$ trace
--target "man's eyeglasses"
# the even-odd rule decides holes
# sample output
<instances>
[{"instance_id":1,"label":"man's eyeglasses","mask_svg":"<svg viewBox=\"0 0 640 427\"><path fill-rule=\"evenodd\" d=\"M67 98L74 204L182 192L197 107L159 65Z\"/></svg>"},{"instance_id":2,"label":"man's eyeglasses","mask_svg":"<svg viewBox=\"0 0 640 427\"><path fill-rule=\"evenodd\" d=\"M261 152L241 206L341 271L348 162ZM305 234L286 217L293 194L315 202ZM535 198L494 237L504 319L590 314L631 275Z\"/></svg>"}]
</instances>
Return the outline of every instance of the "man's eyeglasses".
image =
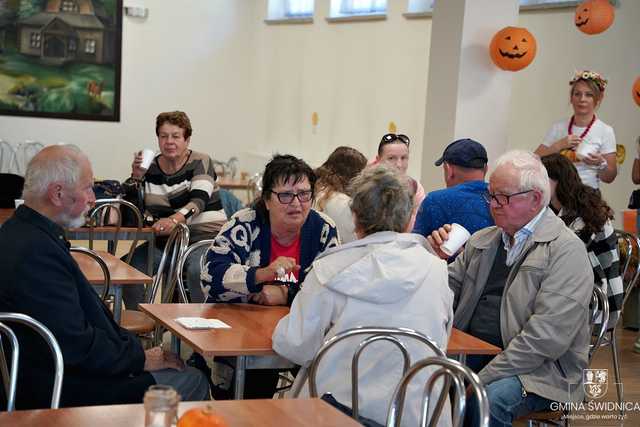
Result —
<instances>
[{"instance_id":1,"label":"man's eyeglasses","mask_svg":"<svg viewBox=\"0 0 640 427\"><path fill-rule=\"evenodd\" d=\"M490 204L492 200L496 200L495 201L498 205L498 206L502 207L509 204L512 197L519 195L529 193L535 190L532 189L528 190L515 193L509 194L492 193L488 192L483 193L483 198Z\"/></svg>"},{"instance_id":2,"label":"man's eyeglasses","mask_svg":"<svg viewBox=\"0 0 640 427\"><path fill-rule=\"evenodd\" d=\"M389 133L383 136L380 142L380 146L387 144L392 143L399 140L400 141L409 147L410 141L409 137L403 134L399 134Z\"/></svg>"},{"instance_id":3,"label":"man's eyeglasses","mask_svg":"<svg viewBox=\"0 0 640 427\"><path fill-rule=\"evenodd\" d=\"M313 195L313 190L306 190L298 193L288 192L280 192L270 191L271 193L276 195L280 203L285 204L291 204L296 196L300 203L308 202L312 199Z\"/></svg>"}]
</instances>

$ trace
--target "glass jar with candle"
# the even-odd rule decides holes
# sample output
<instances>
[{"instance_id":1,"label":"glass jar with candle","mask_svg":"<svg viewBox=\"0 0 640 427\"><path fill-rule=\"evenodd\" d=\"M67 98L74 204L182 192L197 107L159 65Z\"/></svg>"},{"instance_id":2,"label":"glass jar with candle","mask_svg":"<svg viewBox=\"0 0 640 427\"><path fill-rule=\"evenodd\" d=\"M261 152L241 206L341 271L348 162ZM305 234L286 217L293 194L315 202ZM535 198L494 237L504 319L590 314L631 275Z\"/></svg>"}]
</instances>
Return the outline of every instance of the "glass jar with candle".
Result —
<instances>
[{"instance_id":1,"label":"glass jar with candle","mask_svg":"<svg viewBox=\"0 0 640 427\"><path fill-rule=\"evenodd\" d=\"M171 386L163 385L152 385L146 392L144 396L145 420L145 427L170 427L176 424L178 404L181 396Z\"/></svg>"}]
</instances>

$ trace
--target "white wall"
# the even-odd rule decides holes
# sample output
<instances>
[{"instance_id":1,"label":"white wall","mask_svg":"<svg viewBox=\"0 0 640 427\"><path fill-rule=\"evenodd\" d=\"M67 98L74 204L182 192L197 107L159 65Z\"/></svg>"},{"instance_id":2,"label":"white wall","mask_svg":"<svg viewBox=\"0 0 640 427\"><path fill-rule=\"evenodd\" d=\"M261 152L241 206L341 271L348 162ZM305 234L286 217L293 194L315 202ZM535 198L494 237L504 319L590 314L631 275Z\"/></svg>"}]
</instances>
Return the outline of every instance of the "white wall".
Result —
<instances>
[{"instance_id":1,"label":"white wall","mask_svg":"<svg viewBox=\"0 0 640 427\"><path fill-rule=\"evenodd\" d=\"M143 147L156 148L155 117L161 111L180 109L189 113L194 130L192 148L210 153L223 160L236 153L236 147L254 138L249 124L255 119L254 105L250 102L250 54L252 50L252 33L245 30L257 26L256 3L251 0L192 0L178 4L172 0L154 0L141 3L150 9L147 20L123 17L121 121L119 123L27 118L0 116L0 137L14 143L30 139L39 140L46 144L65 142L78 144L91 158L96 177L124 178L129 175L133 152Z\"/></svg>"},{"instance_id":2,"label":"white wall","mask_svg":"<svg viewBox=\"0 0 640 427\"><path fill-rule=\"evenodd\" d=\"M431 19L408 20L402 17L407 1L390 0L387 21L327 24L329 0L317 0L313 25L265 25L263 20L266 16L267 0L190 0L177 6L174 0L143 1L150 13L145 21L124 17L121 123L104 123L0 116L0 137L15 142L33 138L48 143L63 141L76 143L92 157L96 176L122 178L128 174L133 150L155 146L154 119L159 111L184 108L193 120L193 148L208 152L220 160L239 154L242 169L257 170L272 151L291 152L305 157L316 166L338 145L352 145L371 157L390 120L413 139L410 174L420 176ZM515 74L508 136L512 147L535 149L551 122L569 113L567 82L575 68L589 67L603 73L611 82L599 115L614 127L619 141L627 146L628 156L614 185L605 185L604 194L616 209L624 207L631 189L630 172L634 150L633 139L640 134L639 108L631 101L630 86L640 71L640 32L636 31L640 16L640 1L624 0L612 28L600 36L585 36L573 27L573 10L530 12L520 15L520 24L529 28L539 41L538 56L531 67ZM319 122L314 134L310 118L314 111L319 113ZM428 190L443 186L441 180L423 183Z\"/></svg>"}]
</instances>

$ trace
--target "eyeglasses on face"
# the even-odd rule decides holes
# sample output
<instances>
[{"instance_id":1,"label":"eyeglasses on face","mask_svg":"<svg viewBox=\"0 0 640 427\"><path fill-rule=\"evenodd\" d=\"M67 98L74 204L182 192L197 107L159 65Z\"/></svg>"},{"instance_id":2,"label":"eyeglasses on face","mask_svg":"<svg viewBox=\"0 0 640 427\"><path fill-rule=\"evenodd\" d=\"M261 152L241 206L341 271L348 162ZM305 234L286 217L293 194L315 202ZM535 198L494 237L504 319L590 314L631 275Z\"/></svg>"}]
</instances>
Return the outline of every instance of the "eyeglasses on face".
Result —
<instances>
[{"instance_id":1,"label":"eyeglasses on face","mask_svg":"<svg viewBox=\"0 0 640 427\"><path fill-rule=\"evenodd\" d=\"M494 199L498 206L502 207L508 205L509 205L511 198L515 196L528 193L534 191L533 189L528 190L510 194L491 193L487 191L483 194L483 198L490 204Z\"/></svg>"},{"instance_id":2,"label":"eyeglasses on face","mask_svg":"<svg viewBox=\"0 0 640 427\"><path fill-rule=\"evenodd\" d=\"M410 141L409 137L403 134L399 134L389 133L383 136L380 142L380 145L383 145L395 142L395 141L399 141L403 143L409 147Z\"/></svg>"},{"instance_id":3,"label":"eyeglasses on face","mask_svg":"<svg viewBox=\"0 0 640 427\"><path fill-rule=\"evenodd\" d=\"M276 195L280 203L285 204L291 204L296 196L300 203L304 203L309 202L312 198L313 194L313 190L305 190L297 193L289 192L280 192L270 191L271 193Z\"/></svg>"}]
</instances>

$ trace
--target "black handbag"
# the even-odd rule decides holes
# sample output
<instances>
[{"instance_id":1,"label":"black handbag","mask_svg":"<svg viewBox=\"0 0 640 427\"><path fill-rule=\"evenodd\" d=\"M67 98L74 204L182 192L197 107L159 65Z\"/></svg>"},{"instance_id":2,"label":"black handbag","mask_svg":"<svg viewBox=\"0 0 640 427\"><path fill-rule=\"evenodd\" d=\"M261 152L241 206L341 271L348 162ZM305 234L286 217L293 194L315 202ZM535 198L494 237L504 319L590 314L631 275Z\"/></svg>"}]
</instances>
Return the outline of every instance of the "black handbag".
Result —
<instances>
[{"instance_id":1,"label":"black handbag","mask_svg":"<svg viewBox=\"0 0 640 427\"><path fill-rule=\"evenodd\" d=\"M640 189L639 189L632 191L629 201L628 205L628 209L640 209Z\"/></svg>"}]
</instances>

